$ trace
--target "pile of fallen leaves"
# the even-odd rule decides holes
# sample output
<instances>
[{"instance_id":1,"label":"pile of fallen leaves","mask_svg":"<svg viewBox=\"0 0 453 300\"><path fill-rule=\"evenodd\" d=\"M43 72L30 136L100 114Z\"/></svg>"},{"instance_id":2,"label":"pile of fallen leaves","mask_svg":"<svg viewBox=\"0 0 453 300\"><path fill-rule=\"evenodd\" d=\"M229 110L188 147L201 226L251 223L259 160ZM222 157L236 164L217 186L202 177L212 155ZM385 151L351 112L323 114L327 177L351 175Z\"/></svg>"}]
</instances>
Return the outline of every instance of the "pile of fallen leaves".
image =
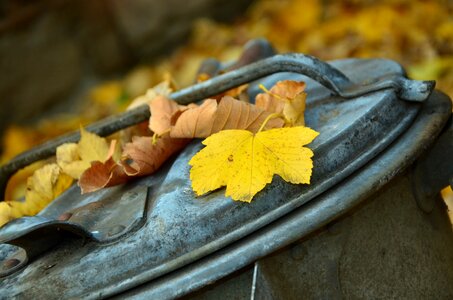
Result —
<instances>
[{"instance_id":1,"label":"pile of fallen leaves","mask_svg":"<svg viewBox=\"0 0 453 300\"><path fill-rule=\"evenodd\" d=\"M4 163L16 155L46 140L104 117L125 110L132 100L142 94L148 89L172 74L175 82L181 87L192 84L197 68L206 57L214 57L222 61L228 61L238 57L244 44L252 38L265 37L281 52L300 52L314 55L324 60L351 57L383 57L393 59L401 63L413 79L437 80L437 87L453 97L453 5L452 1L438 0L417 1L407 0L362 1L350 0L331 1L313 0L259 0L237 21L231 26L204 19L196 22L191 40L168 58L152 66L141 66L131 71L122 79L102 83L88 92L83 106L77 114L54 117L29 127L12 125L3 136L3 150L0 163ZM55 189L42 189L38 192L45 198L53 199L78 176L62 177L60 163L38 172L48 162L38 162L17 173L9 182L5 198L9 202L21 199L28 193L29 182L46 177L54 182ZM124 138L116 136L117 142L115 147L106 142L101 159L96 159L103 164L109 160L116 169L119 160L123 166L121 148L126 144ZM74 145L66 155L78 156L85 166L87 161ZM114 149L111 157L103 156L107 148Z\"/></svg>"},{"instance_id":2,"label":"pile of fallen leaves","mask_svg":"<svg viewBox=\"0 0 453 300\"><path fill-rule=\"evenodd\" d=\"M182 149L194 138L207 138L202 142L206 147L194 156L189 163L192 167L190 173L194 192L199 196L226 185L226 195L235 200L248 202L271 181L275 174L279 175L285 180L294 184L309 183L313 166L312 160L313 152L304 146L312 141L319 133L304 126L304 116L306 95L304 82L281 81L269 90L263 87L265 92L257 95L254 104L240 100L228 95L221 95L215 99L206 99L201 104L179 105L168 97L172 91L168 81L150 90L144 95L136 99L129 107L134 107L139 104L149 104L151 116L149 121L123 131L119 138L109 141L81 128L81 140L77 143L66 143L56 149L56 161L46 164L34 172L33 176L29 177L24 201L6 201L0 203L0 225L18 217L36 214L77 180L82 193L93 192L103 188L123 183L138 177L153 174L171 156ZM242 89L235 89L228 94L241 93Z\"/></svg>"}]
</instances>

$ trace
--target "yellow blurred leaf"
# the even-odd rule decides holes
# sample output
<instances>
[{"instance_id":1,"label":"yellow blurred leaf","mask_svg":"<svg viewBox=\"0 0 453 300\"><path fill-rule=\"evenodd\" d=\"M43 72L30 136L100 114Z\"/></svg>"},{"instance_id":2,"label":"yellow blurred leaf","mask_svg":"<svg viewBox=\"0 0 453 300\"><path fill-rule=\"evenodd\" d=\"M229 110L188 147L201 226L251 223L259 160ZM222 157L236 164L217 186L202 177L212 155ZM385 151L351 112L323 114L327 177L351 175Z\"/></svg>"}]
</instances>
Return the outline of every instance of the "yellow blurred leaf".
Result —
<instances>
[{"instance_id":1,"label":"yellow blurred leaf","mask_svg":"<svg viewBox=\"0 0 453 300\"><path fill-rule=\"evenodd\" d=\"M8 222L16 218L23 216L22 212L22 208L24 203L16 201L2 201L4 202L0 202L0 227L7 223Z\"/></svg>"},{"instance_id":2,"label":"yellow blurred leaf","mask_svg":"<svg viewBox=\"0 0 453 300\"><path fill-rule=\"evenodd\" d=\"M173 90L172 86L171 88L172 80L170 76L168 79L160 83L152 88L148 89L145 95L140 96L133 100L131 104L129 105L127 109L129 110L145 104L150 104L150 102L154 100L157 96L169 97Z\"/></svg>"},{"instance_id":3,"label":"yellow blurred leaf","mask_svg":"<svg viewBox=\"0 0 453 300\"><path fill-rule=\"evenodd\" d=\"M155 79L155 75L153 70L148 66L140 66L128 73L124 79L124 87L128 95L134 98L141 95L145 93L147 89L151 87Z\"/></svg>"},{"instance_id":4,"label":"yellow blurred leaf","mask_svg":"<svg viewBox=\"0 0 453 300\"><path fill-rule=\"evenodd\" d=\"M78 179L83 172L91 166L91 162L96 161L104 162L108 159L109 153L109 145L105 139L87 131L81 127L81 138L78 144L72 143L63 144L57 148L56 156L57 158L57 163L64 172L73 178Z\"/></svg>"},{"instance_id":5,"label":"yellow blurred leaf","mask_svg":"<svg viewBox=\"0 0 453 300\"><path fill-rule=\"evenodd\" d=\"M306 30L309 30L317 25L321 21L322 7L322 2L317 0L306 0L302 1L290 1L285 4L282 8L285 12L290 12L290 16L286 13L280 13L278 16L278 21L285 25L287 31L292 32L298 32Z\"/></svg>"},{"instance_id":6,"label":"yellow blurred leaf","mask_svg":"<svg viewBox=\"0 0 453 300\"><path fill-rule=\"evenodd\" d=\"M4 199L8 201L24 199L22 198L25 196L26 188L26 181L28 177L32 176L35 171L44 165L44 161L38 161L20 170L10 177L6 188L5 193Z\"/></svg>"},{"instance_id":7,"label":"yellow blurred leaf","mask_svg":"<svg viewBox=\"0 0 453 300\"><path fill-rule=\"evenodd\" d=\"M285 181L297 184L310 182L313 164L311 158L314 154L310 149L303 146L311 142L319 133L307 127L300 126L296 127L273 129L255 134L245 130L226 130L212 135L202 142L206 147L197 153L189 162L192 167L190 173L193 189L198 196L226 185L226 196L231 196L233 200L250 202L256 193L263 189L265 185L271 182L274 174L280 175Z\"/></svg>"},{"instance_id":8,"label":"yellow blurred leaf","mask_svg":"<svg viewBox=\"0 0 453 300\"><path fill-rule=\"evenodd\" d=\"M25 202L31 206L29 207L35 207L38 209L29 213L34 214L38 212L43 208L51 201L58 196L72 184L73 179L69 176L61 172L61 171L57 164L53 163L54 164L49 164L37 170L27 181L27 190L25 198Z\"/></svg>"},{"instance_id":9,"label":"yellow blurred leaf","mask_svg":"<svg viewBox=\"0 0 453 300\"><path fill-rule=\"evenodd\" d=\"M46 165L35 171L33 175L27 179L27 188L24 202L14 201L0 202L0 226L9 221L15 218L21 217L26 215L30 216L38 213L54 199L71 186L73 179L62 172L56 163Z\"/></svg>"},{"instance_id":10,"label":"yellow blurred leaf","mask_svg":"<svg viewBox=\"0 0 453 300\"><path fill-rule=\"evenodd\" d=\"M117 81L110 81L96 87L90 92L90 97L94 103L105 105L109 105L112 103L117 101L121 96L123 92L123 88L121 82Z\"/></svg>"},{"instance_id":11,"label":"yellow blurred leaf","mask_svg":"<svg viewBox=\"0 0 453 300\"><path fill-rule=\"evenodd\" d=\"M448 73L453 72L453 54L452 56L439 58L434 59L426 61L422 63L411 66L408 71L409 75L413 78L419 80L436 80Z\"/></svg>"},{"instance_id":12,"label":"yellow blurred leaf","mask_svg":"<svg viewBox=\"0 0 453 300\"><path fill-rule=\"evenodd\" d=\"M78 151L78 144L74 143L68 143L62 145L58 147L56 152L57 162L60 167L63 171L74 179L78 179L85 170L90 167L90 162L81 160Z\"/></svg>"},{"instance_id":13,"label":"yellow blurred leaf","mask_svg":"<svg viewBox=\"0 0 453 300\"><path fill-rule=\"evenodd\" d=\"M449 217L452 224L453 224L453 191L451 187L449 186L441 190L441 195L445 202L447 206L448 210Z\"/></svg>"},{"instance_id":14,"label":"yellow blurred leaf","mask_svg":"<svg viewBox=\"0 0 453 300\"><path fill-rule=\"evenodd\" d=\"M23 152L29 149L37 143L37 138L32 129L25 128L17 126L10 126L5 132L3 136L2 143L3 150L0 162L4 163L5 162L22 152Z\"/></svg>"},{"instance_id":15,"label":"yellow blurred leaf","mask_svg":"<svg viewBox=\"0 0 453 300\"><path fill-rule=\"evenodd\" d=\"M100 137L93 133L86 131L83 127L80 129L81 133L81 138L78 144L78 153L81 159L88 162L97 161L105 161L109 152L109 145L105 138Z\"/></svg>"}]
</instances>

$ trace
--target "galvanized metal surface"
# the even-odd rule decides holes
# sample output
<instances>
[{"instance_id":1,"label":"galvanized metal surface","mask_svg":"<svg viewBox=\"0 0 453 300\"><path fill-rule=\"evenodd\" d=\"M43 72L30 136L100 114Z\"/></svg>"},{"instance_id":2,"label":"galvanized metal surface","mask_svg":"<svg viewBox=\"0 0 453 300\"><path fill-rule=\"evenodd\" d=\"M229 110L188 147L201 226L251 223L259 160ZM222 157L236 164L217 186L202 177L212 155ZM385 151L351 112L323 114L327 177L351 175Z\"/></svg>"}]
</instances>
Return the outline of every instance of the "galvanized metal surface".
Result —
<instances>
[{"instance_id":1,"label":"galvanized metal surface","mask_svg":"<svg viewBox=\"0 0 453 300\"><path fill-rule=\"evenodd\" d=\"M178 91L171 94L171 98L181 104L186 104L204 99L218 94L229 89L278 72L293 72L305 75L320 83L336 95L346 98L354 98L383 90L390 90L396 93L400 99L411 101L421 102L425 100L433 90L435 81L419 81L409 80L404 77L404 72L381 73L380 76L367 75L349 77L331 65L321 61L314 57L301 54L285 54L274 56L229 72L206 81ZM80 138L80 133L77 132L58 138L19 155L0 168L0 191L4 192L8 179L17 171L34 162L54 155L58 146L68 142L77 142ZM150 114L148 106L144 105L137 108L90 125L87 129L102 136L108 135L132 125L137 124L149 118ZM381 64L386 64L384 59Z\"/></svg>"},{"instance_id":2,"label":"galvanized metal surface","mask_svg":"<svg viewBox=\"0 0 453 300\"><path fill-rule=\"evenodd\" d=\"M137 182L100 191L81 198L73 198L74 193L80 193L79 188L74 186L53 202L36 216L17 219L5 225L1 231L0 242L14 245L21 248L18 252L3 258L19 260L22 267L29 260L55 246L62 238L64 232L74 233L101 243L108 243L120 238L143 224L147 211L148 190L159 183L162 178L157 176L144 179ZM0 272L0 277L11 274L11 268L2 268ZM18 264L14 269L19 269ZM6 246L0 245L0 249Z\"/></svg>"},{"instance_id":3,"label":"galvanized metal surface","mask_svg":"<svg viewBox=\"0 0 453 300\"><path fill-rule=\"evenodd\" d=\"M66 230L75 232L99 242L108 242L112 240L112 234L109 234L110 229L118 226L122 226L126 232L142 220L146 211L145 207L147 196L148 185L138 186L134 184L136 186L124 185L111 189L107 189L99 193L92 194L82 198L80 202L75 202L72 195L79 192L79 188L75 185L37 215L32 217L26 217L14 220L3 227L1 231L0 242L13 244L20 239L27 239L27 234L32 234L34 230L40 229L44 226L58 230ZM148 179L146 184L150 183Z\"/></svg>"},{"instance_id":4,"label":"galvanized metal surface","mask_svg":"<svg viewBox=\"0 0 453 300\"><path fill-rule=\"evenodd\" d=\"M11 275L0 284L0 290L3 295L44 298L75 297L98 298L124 291L168 273L224 247L246 236L290 212L333 186L364 165L397 138L411 123L421 105L399 100L391 88L365 96L347 100L331 95L329 91L314 81L305 78L308 87L307 124L322 133L311 146L315 153L315 167L311 186L288 184L276 177L272 184L257 196L252 204L236 203L223 196L223 190L196 199L190 187L187 162L200 147L198 142L193 143L181 154L168 171L162 170L156 175L164 178L161 184L152 189L147 221L141 229L128 235L114 244L105 246L90 242L82 245L76 240L67 240L55 247L52 252L45 253L19 273ZM371 80L387 75L402 76L402 68L394 62L384 60L345 60L332 63L354 81L362 80L365 75ZM75 201L80 201L84 197L74 193ZM49 269L42 270L43 266L54 265ZM50 290L49 286L57 287Z\"/></svg>"},{"instance_id":5,"label":"galvanized metal surface","mask_svg":"<svg viewBox=\"0 0 453 300\"><path fill-rule=\"evenodd\" d=\"M451 100L445 95L436 91L424 106L414 123L404 134L387 149L364 167L333 188L285 216L238 241L216 252L178 270L117 296L117 299L170 299L182 296L190 292L197 290L241 269L259 259L316 231L347 213L381 188L412 163L423 152L431 145L451 114ZM409 224L397 217L398 211L393 211L393 218L386 221L385 209L375 216L370 209L362 217L379 222L392 232L392 226L401 226L394 229L394 235L390 237L395 251L405 252L406 261L396 261L390 257L386 262L388 268L369 264L362 265L351 262L353 267L367 266L371 268L379 268L382 273L391 273L395 268L404 269L399 264L406 264L407 270L423 270L422 274L430 274L429 281L438 278L439 282L433 283L433 288L425 291L429 295L437 296L433 292L439 286L447 286L451 276L451 253L444 258L442 254L451 244L451 237L444 234L451 232L444 229L448 225L444 210L442 219L434 219L423 220L423 216L410 214L402 212L402 214L417 224L417 228L404 227ZM382 286L380 291L386 291L388 297L378 293L380 281L386 281L385 277L378 278L375 285L372 278L363 273L356 273L358 282L362 276L364 285L356 289L350 285L349 295L353 298L364 298L354 292L364 292L364 288L374 287L372 298L388 298L393 297L391 287ZM406 276L400 289L414 289L410 293L425 286L428 279L413 273L405 274L396 273L391 275L396 285L399 276ZM361 247L371 247L362 251L366 253L373 250L368 241L377 241L372 237L368 238L362 233L355 243L356 252L348 258L358 260L366 260L368 256L361 256ZM414 230L434 235L427 237L414 237L415 244L410 244L410 237L401 237L406 242L400 246L409 248L398 248L399 232L407 230L411 234L418 234ZM316 285L318 294L326 296L331 289L322 285ZM407 180L404 194L409 192L409 196L393 193L393 197L411 197ZM438 292L439 298L448 298L439 295L451 295L451 288ZM392 198L387 203L387 209L395 209ZM256 293L263 295L263 287L257 287ZM436 269L430 269L429 262L436 262ZM411 285L417 280L423 283L420 287ZM404 205L415 207L414 200L407 200L413 202ZM297 252L292 255L299 257L305 254ZM310 282L314 284L317 279L315 275ZM415 258L409 258L413 249ZM325 270L323 266L319 266L319 272ZM412 280L407 278L413 275L417 277ZM362 228L364 232L374 228ZM219 296L213 290L210 295ZM436 217L443 212L438 209ZM235 286L235 282L229 282L230 286ZM335 249L335 242L329 245ZM425 250L433 253L422 254ZM445 245L441 244L446 236ZM279 271L270 269L270 273ZM356 226L358 230L364 226ZM323 276L320 280L327 280ZM290 288L297 289L297 285ZM438 264L445 262L443 266Z\"/></svg>"}]
</instances>

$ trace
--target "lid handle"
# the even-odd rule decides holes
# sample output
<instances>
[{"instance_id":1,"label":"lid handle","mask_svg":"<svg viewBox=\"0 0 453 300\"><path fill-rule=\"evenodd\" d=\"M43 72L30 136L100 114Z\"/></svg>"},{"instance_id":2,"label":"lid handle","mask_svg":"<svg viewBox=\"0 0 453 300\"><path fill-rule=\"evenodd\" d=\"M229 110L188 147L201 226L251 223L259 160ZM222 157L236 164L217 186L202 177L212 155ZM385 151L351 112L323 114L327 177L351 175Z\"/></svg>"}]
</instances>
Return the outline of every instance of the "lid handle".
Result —
<instances>
[{"instance_id":1,"label":"lid handle","mask_svg":"<svg viewBox=\"0 0 453 300\"><path fill-rule=\"evenodd\" d=\"M283 72L292 72L305 75L317 81L335 94L344 98L352 98L385 89L394 89L400 98L410 101L422 102L431 94L435 84L435 81L414 81L400 76L396 77L384 78L380 81L362 85L355 84L349 78L336 68L310 55L298 54L279 54L212 78L204 82L182 89L171 94L170 98L181 104L186 104L217 95L227 90L274 73ZM42 144L17 156L0 168L0 192L3 196L9 178L17 171L36 161L55 155L57 147L65 143L77 142L80 138L80 132L73 132ZM136 108L114 116L109 117L87 126L87 130L102 136L106 136L120 130L147 120L151 116L148 105L143 105Z\"/></svg>"}]
</instances>

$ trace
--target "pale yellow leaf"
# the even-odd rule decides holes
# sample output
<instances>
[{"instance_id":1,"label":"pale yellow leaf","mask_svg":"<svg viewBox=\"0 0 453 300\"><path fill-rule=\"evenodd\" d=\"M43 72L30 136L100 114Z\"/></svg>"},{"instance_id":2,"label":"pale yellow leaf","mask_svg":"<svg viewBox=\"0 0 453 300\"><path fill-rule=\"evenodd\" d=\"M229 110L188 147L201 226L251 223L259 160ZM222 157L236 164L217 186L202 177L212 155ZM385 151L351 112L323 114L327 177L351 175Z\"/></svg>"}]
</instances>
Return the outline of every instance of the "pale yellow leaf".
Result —
<instances>
[{"instance_id":1,"label":"pale yellow leaf","mask_svg":"<svg viewBox=\"0 0 453 300\"><path fill-rule=\"evenodd\" d=\"M0 226L2 226L8 222L15 218L14 215L17 215L18 210L13 207L13 205L11 205L11 202L16 202L14 201L2 201L4 202L0 202Z\"/></svg>"},{"instance_id":2,"label":"pale yellow leaf","mask_svg":"<svg viewBox=\"0 0 453 300\"><path fill-rule=\"evenodd\" d=\"M27 181L27 189L25 199L26 202L41 209L68 188L72 183L73 179L69 176L61 172L57 164L48 164L36 171Z\"/></svg>"},{"instance_id":3,"label":"pale yellow leaf","mask_svg":"<svg viewBox=\"0 0 453 300\"><path fill-rule=\"evenodd\" d=\"M78 153L81 160L89 162L95 161L99 161L104 162L107 158L109 151L109 145L105 138L100 137L93 133L86 131L82 126L80 130L81 132L81 138L78 144Z\"/></svg>"},{"instance_id":4,"label":"pale yellow leaf","mask_svg":"<svg viewBox=\"0 0 453 300\"><path fill-rule=\"evenodd\" d=\"M307 94L302 92L297 95L292 99L285 103L283 110L283 114L285 118L291 126L305 126L305 121L304 117L305 109L306 98Z\"/></svg>"},{"instance_id":5,"label":"pale yellow leaf","mask_svg":"<svg viewBox=\"0 0 453 300\"><path fill-rule=\"evenodd\" d=\"M127 109L129 110L145 104L147 105L151 103L157 96L169 97L173 90L171 86L171 78L169 78L169 79L162 82L152 88L148 89L145 95L140 96L134 99L128 107Z\"/></svg>"},{"instance_id":6,"label":"pale yellow leaf","mask_svg":"<svg viewBox=\"0 0 453 300\"><path fill-rule=\"evenodd\" d=\"M95 161L105 162L111 156L119 157L119 153L115 147L116 143L114 143L113 148L108 144L105 138L100 137L93 133L87 131L82 127L80 128L81 134L81 138L78 144L72 143L63 144L57 148L56 153L57 163L63 172L75 179L79 179L82 173L91 166L91 163Z\"/></svg>"},{"instance_id":7,"label":"pale yellow leaf","mask_svg":"<svg viewBox=\"0 0 453 300\"><path fill-rule=\"evenodd\" d=\"M28 215L29 216L37 214L53 200L71 186L73 179L68 175L62 172L56 163L46 165L35 171L33 175L27 179L27 188L24 202L14 201L6 201L0 203L0 226L12 219Z\"/></svg>"},{"instance_id":8,"label":"pale yellow leaf","mask_svg":"<svg viewBox=\"0 0 453 300\"><path fill-rule=\"evenodd\" d=\"M56 153L57 163L63 171L65 173L77 180L85 170L90 167L90 162L81 160L81 159L78 153L78 145L75 143L68 143L57 147Z\"/></svg>"}]
</instances>

